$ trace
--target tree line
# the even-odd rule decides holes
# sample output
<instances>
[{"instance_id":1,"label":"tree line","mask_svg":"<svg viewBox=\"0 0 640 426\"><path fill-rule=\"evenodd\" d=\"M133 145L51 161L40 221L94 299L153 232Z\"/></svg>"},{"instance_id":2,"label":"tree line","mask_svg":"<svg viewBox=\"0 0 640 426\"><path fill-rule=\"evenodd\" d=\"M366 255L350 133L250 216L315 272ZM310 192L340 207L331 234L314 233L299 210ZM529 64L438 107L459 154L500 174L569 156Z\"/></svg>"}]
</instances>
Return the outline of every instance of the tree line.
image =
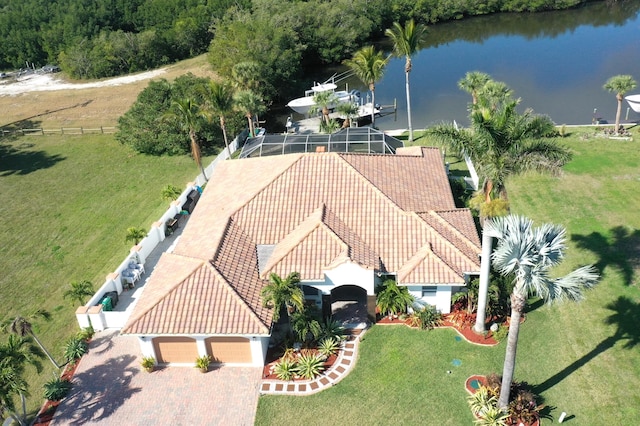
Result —
<instances>
[{"instance_id":1,"label":"tree line","mask_svg":"<svg viewBox=\"0 0 640 426\"><path fill-rule=\"evenodd\" d=\"M64 71L76 78L101 78L153 68L205 52L213 40L210 50L215 69L230 72L230 64L252 59L274 71L269 83L271 87L299 75L302 69L317 64L336 63L349 56L367 41L378 37L394 22L404 22L412 19L425 24L497 12L524 12L570 8L582 4L587 0L505 0L461 2L457 0L319 0L274 2L270 0L113 0L106 2L83 0L62 0L54 2L0 0L0 69L20 68L30 64L59 63Z\"/></svg>"}]
</instances>

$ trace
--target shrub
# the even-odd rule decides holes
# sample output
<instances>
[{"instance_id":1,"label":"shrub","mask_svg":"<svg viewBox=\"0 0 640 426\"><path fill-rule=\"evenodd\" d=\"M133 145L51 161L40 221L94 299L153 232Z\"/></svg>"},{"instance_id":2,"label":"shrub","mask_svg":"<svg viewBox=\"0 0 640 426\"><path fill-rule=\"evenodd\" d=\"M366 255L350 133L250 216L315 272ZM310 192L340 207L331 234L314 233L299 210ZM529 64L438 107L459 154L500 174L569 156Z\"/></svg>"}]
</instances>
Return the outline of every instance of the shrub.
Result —
<instances>
[{"instance_id":1,"label":"shrub","mask_svg":"<svg viewBox=\"0 0 640 426\"><path fill-rule=\"evenodd\" d=\"M426 305L420 309L416 309L410 317L411 325L422 328L423 330L427 330L432 329L437 326L442 322L442 314L437 310L435 306L431 305Z\"/></svg>"},{"instance_id":2,"label":"shrub","mask_svg":"<svg viewBox=\"0 0 640 426\"><path fill-rule=\"evenodd\" d=\"M170 185L168 185L162 189L162 198L165 200L176 200L180 195L182 191L178 187L168 184Z\"/></svg>"},{"instance_id":3,"label":"shrub","mask_svg":"<svg viewBox=\"0 0 640 426\"><path fill-rule=\"evenodd\" d=\"M292 380L296 372L296 368L297 366L295 362L288 358L282 358L280 362L276 364L273 370L278 379L283 380Z\"/></svg>"},{"instance_id":4,"label":"shrub","mask_svg":"<svg viewBox=\"0 0 640 426\"><path fill-rule=\"evenodd\" d=\"M60 401L67 395L70 390L72 386L71 382L67 380L64 380L58 377L57 377L49 381L44 384L44 396L47 400L54 401Z\"/></svg>"},{"instance_id":5,"label":"shrub","mask_svg":"<svg viewBox=\"0 0 640 426\"><path fill-rule=\"evenodd\" d=\"M141 365L145 370L149 372L153 371L154 367L155 367L156 361L154 357L143 357L141 361Z\"/></svg>"},{"instance_id":6,"label":"shrub","mask_svg":"<svg viewBox=\"0 0 640 426\"><path fill-rule=\"evenodd\" d=\"M332 337L328 337L320 341L318 347L318 351L322 356L328 357L337 353L340 347L339 343L336 339Z\"/></svg>"},{"instance_id":7,"label":"shrub","mask_svg":"<svg viewBox=\"0 0 640 426\"><path fill-rule=\"evenodd\" d=\"M345 339L344 333L345 329L338 321L333 320L327 317L321 325L321 330L320 334L319 339L324 340L322 339L332 338L338 342L339 342Z\"/></svg>"},{"instance_id":8,"label":"shrub","mask_svg":"<svg viewBox=\"0 0 640 426\"><path fill-rule=\"evenodd\" d=\"M205 371L208 369L211 362L211 358L208 354L203 356L197 357L195 363L195 367L201 370L201 371Z\"/></svg>"},{"instance_id":9,"label":"shrub","mask_svg":"<svg viewBox=\"0 0 640 426\"><path fill-rule=\"evenodd\" d=\"M491 407L495 407L497 402L497 398L486 386L481 386L476 392L468 397L468 403L472 412L475 416L482 417Z\"/></svg>"},{"instance_id":10,"label":"shrub","mask_svg":"<svg viewBox=\"0 0 640 426\"><path fill-rule=\"evenodd\" d=\"M87 342L83 339L78 337L74 337L67 342L65 349L64 355L68 362L72 363L76 361L81 358L84 354L88 352L88 346Z\"/></svg>"},{"instance_id":11,"label":"shrub","mask_svg":"<svg viewBox=\"0 0 640 426\"><path fill-rule=\"evenodd\" d=\"M323 365L324 361L317 355L309 355L305 354L300 356L297 361L297 365L295 369L296 374L303 378L308 379L312 379L321 373L324 369Z\"/></svg>"},{"instance_id":12,"label":"shrub","mask_svg":"<svg viewBox=\"0 0 640 426\"><path fill-rule=\"evenodd\" d=\"M504 340L508 337L509 327L506 326L502 324L500 324L497 331L492 334L492 336L496 341L501 342Z\"/></svg>"},{"instance_id":13,"label":"shrub","mask_svg":"<svg viewBox=\"0 0 640 426\"><path fill-rule=\"evenodd\" d=\"M94 336L95 332L95 331L91 325L87 326L89 327L84 328L80 331L77 333L76 337L81 340L88 341Z\"/></svg>"}]
</instances>

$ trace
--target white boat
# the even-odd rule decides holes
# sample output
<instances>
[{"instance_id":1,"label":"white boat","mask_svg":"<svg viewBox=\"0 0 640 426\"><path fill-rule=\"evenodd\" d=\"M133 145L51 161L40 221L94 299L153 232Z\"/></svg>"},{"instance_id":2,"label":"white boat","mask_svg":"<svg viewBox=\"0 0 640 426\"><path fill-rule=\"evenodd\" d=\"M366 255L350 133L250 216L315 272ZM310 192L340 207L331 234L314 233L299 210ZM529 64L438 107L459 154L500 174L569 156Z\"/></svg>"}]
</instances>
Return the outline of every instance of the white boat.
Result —
<instances>
[{"instance_id":1,"label":"white boat","mask_svg":"<svg viewBox=\"0 0 640 426\"><path fill-rule=\"evenodd\" d=\"M626 96L625 98L629 105L636 113L640 113L640 94L635 95Z\"/></svg>"},{"instance_id":2,"label":"white boat","mask_svg":"<svg viewBox=\"0 0 640 426\"><path fill-rule=\"evenodd\" d=\"M318 93L330 91L334 93L336 97L336 103L329 105L329 109L334 109L341 103L353 102L358 104L360 101L360 93L356 90L348 91L344 90L336 91L336 77L347 78L343 75L339 76L334 75L327 81L321 84L314 84L311 89L305 91L305 96L291 101L286 105L294 111L301 114L306 115L315 104L313 98Z\"/></svg>"}]
</instances>

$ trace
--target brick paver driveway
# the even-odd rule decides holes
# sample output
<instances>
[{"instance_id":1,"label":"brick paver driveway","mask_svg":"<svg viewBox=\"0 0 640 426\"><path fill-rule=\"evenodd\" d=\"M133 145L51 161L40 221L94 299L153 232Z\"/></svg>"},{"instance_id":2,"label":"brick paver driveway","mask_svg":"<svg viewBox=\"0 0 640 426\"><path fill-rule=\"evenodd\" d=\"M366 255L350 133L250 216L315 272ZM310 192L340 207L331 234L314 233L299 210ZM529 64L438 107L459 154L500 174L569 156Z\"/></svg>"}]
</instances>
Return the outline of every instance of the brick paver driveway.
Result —
<instances>
[{"instance_id":1,"label":"brick paver driveway","mask_svg":"<svg viewBox=\"0 0 640 426\"><path fill-rule=\"evenodd\" d=\"M96 334L90 345L90 353L84 356L74 376L72 391L57 409L52 425L79 425L84 424L121 425L252 425L256 412L262 368L223 367L203 374L194 368L180 367L166 368L147 374L140 366L139 346L135 338L128 336L119 336L117 332L109 331Z\"/></svg>"}]
</instances>

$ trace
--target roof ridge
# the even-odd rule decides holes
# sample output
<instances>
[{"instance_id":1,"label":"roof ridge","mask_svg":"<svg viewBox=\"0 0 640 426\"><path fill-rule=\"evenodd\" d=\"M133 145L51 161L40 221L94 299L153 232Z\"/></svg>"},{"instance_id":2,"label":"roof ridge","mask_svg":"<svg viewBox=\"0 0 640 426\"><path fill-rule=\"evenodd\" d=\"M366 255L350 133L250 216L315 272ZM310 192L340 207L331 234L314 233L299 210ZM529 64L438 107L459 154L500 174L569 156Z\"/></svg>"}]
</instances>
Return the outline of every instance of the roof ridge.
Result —
<instances>
[{"instance_id":1,"label":"roof ridge","mask_svg":"<svg viewBox=\"0 0 640 426\"><path fill-rule=\"evenodd\" d=\"M212 260L208 262L205 262L207 267L211 268L212 272L220 279L224 286L230 293L232 297L236 298L249 314L263 326L264 326L266 332L269 332L269 327L265 323L237 291L226 279L222 273L212 264Z\"/></svg>"},{"instance_id":2,"label":"roof ridge","mask_svg":"<svg viewBox=\"0 0 640 426\"><path fill-rule=\"evenodd\" d=\"M420 265L421 265L426 258L430 258L439 263L451 272L458 276L458 272L433 251L431 242L427 242L416 251L398 271L398 282L402 283L402 278L408 276L412 272ZM410 264L410 268L403 272L402 270L403 266ZM402 271L402 277L400 275L400 271Z\"/></svg>"},{"instance_id":3,"label":"roof ridge","mask_svg":"<svg viewBox=\"0 0 640 426\"><path fill-rule=\"evenodd\" d=\"M376 193L383 199L388 201L391 204L398 210L403 213L409 213L403 209L392 199L383 191L369 179L363 174L353 165L349 162L342 158L342 155L338 155L342 163L357 177L368 184L373 190Z\"/></svg>"},{"instance_id":4,"label":"roof ridge","mask_svg":"<svg viewBox=\"0 0 640 426\"><path fill-rule=\"evenodd\" d=\"M430 211L426 213L452 232L469 248L474 251L478 248L470 241L468 237L461 232L452 224L442 217L439 213L439 211ZM476 260L469 257L464 251L460 249L452 242L436 229L434 227L427 223L432 229L442 237L442 239L452 246L453 246L456 251L469 260L473 263L476 263ZM444 210L442 211L455 212L462 211L463 209L459 210Z\"/></svg>"},{"instance_id":5,"label":"roof ridge","mask_svg":"<svg viewBox=\"0 0 640 426\"><path fill-rule=\"evenodd\" d=\"M317 229L322 227L329 233L331 237L335 239L337 243L343 246L343 251L349 248L345 241L336 234L324 221L325 210L327 209L326 204L322 202L322 205L309 214L302 222L288 233L280 243L276 244L276 252L278 246L282 246L282 243L288 240L291 235L296 233L299 229L305 231L295 240L296 244L291 245L288 250L284 251L276 258L272 255L272 256L265 268L262 275L274 269L277 264L288 255L294 251L299 245L302 242ZM317 219L314 218L319 215ZM273 254L276 254L275 250Z\"/></svg>"}]
</instances>

